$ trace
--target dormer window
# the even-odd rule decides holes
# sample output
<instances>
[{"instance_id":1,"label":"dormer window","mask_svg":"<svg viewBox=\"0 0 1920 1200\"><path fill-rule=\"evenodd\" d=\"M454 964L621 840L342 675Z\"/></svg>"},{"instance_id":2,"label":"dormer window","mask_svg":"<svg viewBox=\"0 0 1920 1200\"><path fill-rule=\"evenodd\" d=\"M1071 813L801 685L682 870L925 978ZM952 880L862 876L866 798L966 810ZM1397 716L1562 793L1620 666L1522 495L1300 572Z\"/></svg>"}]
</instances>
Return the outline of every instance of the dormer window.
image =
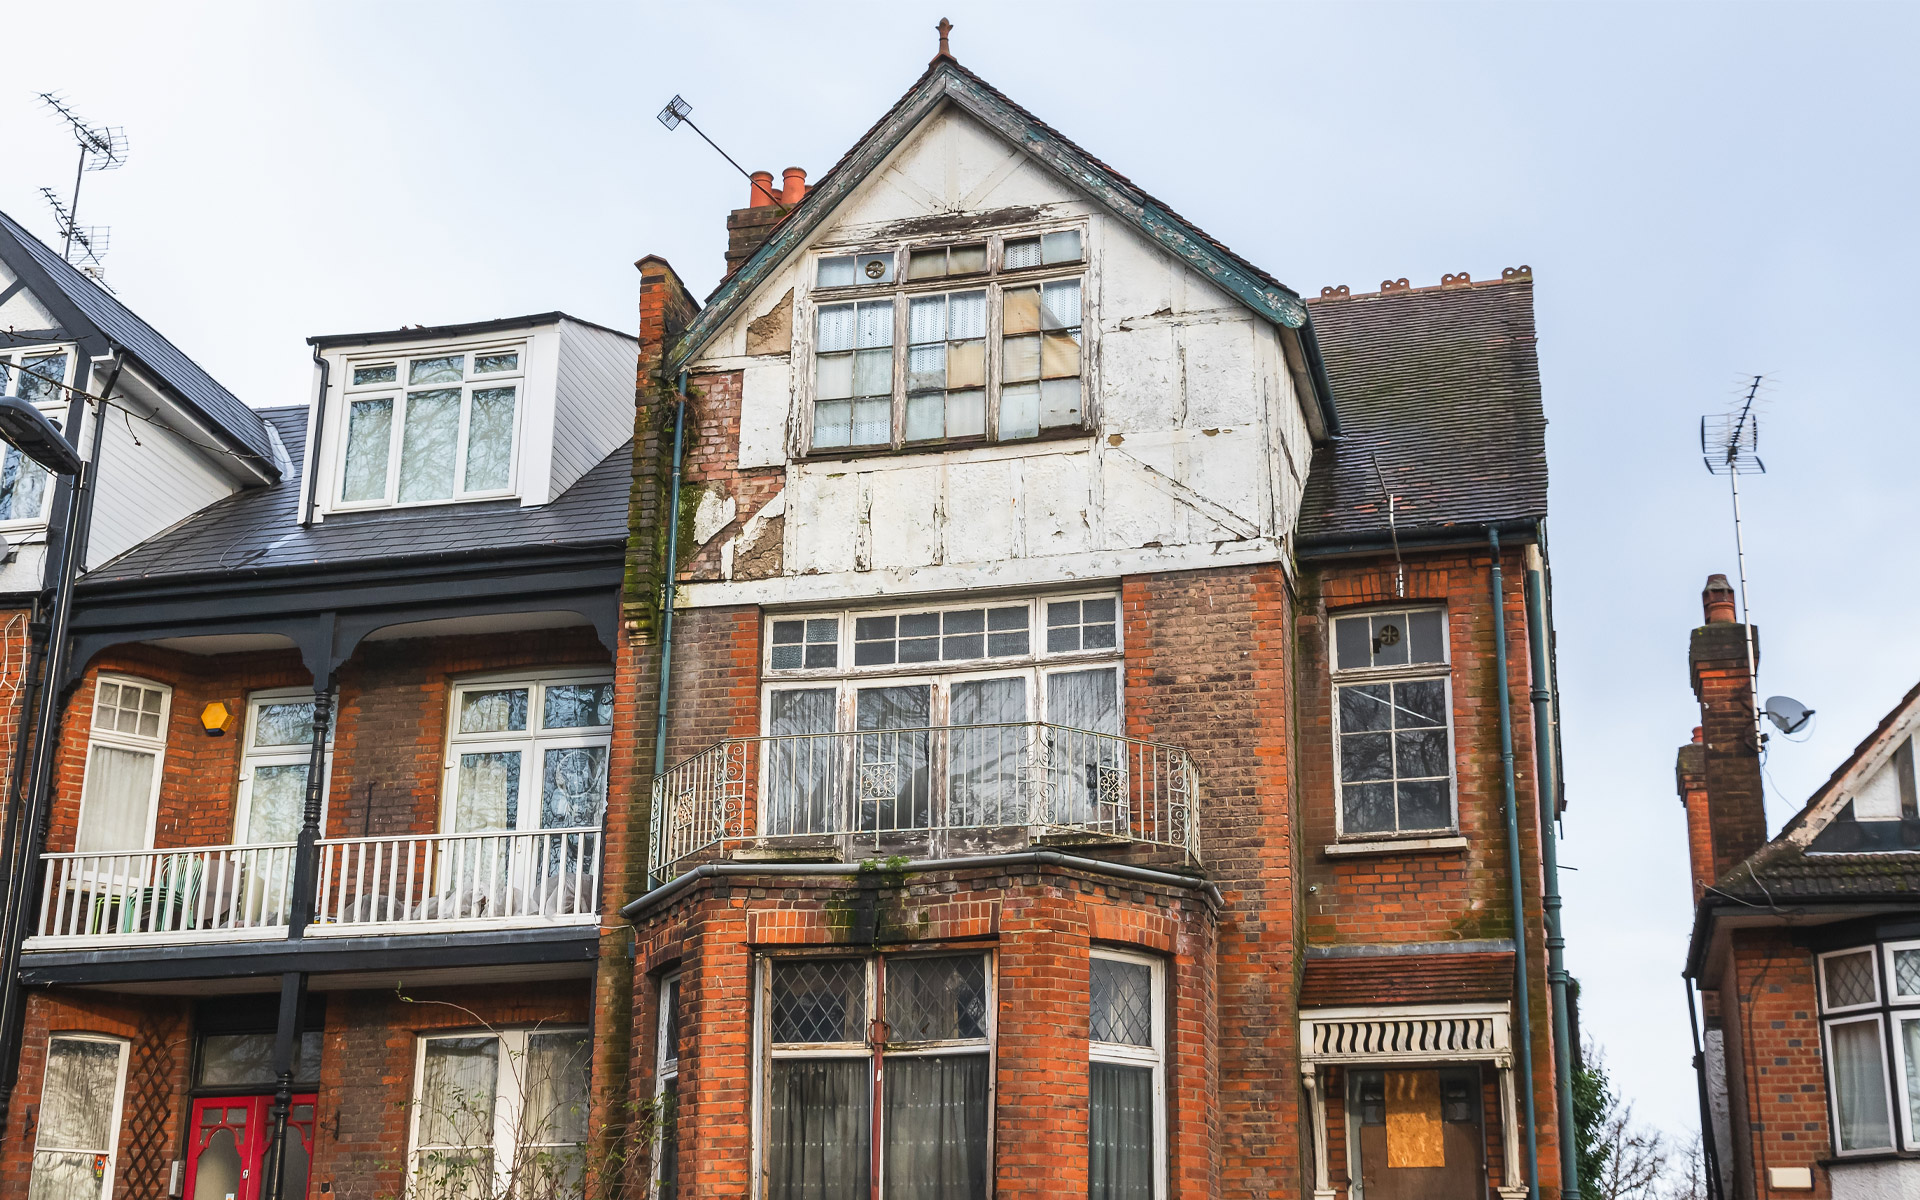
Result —
<instances>
[{"instance_id":1,"label":"dormer window","mask_svg":"<svg viewBox=\"0 0 1920 1200\"><path fill-rule=\"evenodd\" d=\"M58 424L66 417L67 398L65 389L73 356L65 351L41 350L0 351L0 381L5 391L31 403ZM52 492L50 473L12 446L6 444L0 458L0 527L44 523Z\"/></svg>"},{"instance_id":2,"label":"dormer window","mask_svg":"<svg viewBox=\"0 0 1920 1200\"><path fill-rule=\"evenodd\" d=\"M516 438L520 409L525 346L518 345L457 352L425 352L403 357L350 362L346 390L345 446L338 487L339 507L347 508L438 503L513 496L515 490Z\"/></svg>"},{"instance_id":3,"label":"dormer window","mask_svg":"<svg viewBox=\"0 0 1920 1200\"><path fill-rule=\"evenodd\" d=\"M813 398L809 443L814 451L896 448L938 443L1016 441L1085 427L1082 304L1085 258L1082 232L1076 229L828 254L817 259L814 293Z\"/></svg>"}]
</instances>

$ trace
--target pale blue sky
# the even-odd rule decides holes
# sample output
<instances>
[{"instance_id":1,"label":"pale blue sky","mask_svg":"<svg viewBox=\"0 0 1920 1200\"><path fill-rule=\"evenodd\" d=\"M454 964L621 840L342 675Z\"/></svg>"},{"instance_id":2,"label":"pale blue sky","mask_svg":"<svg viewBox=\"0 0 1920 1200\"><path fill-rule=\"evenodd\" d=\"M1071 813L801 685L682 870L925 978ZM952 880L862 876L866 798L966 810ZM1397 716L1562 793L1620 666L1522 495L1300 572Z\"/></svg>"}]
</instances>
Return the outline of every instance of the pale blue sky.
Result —
<instances>
[{"instance_id":1,"label":"pale blue sky","mask_svg":"<svg viewBox=\"0 0 1920 1200\"><path fill-rule=\"evenodd\" d=\"M1821 710L1811 739L1773 750L1769 813L1776 828L1920 674L1914 510L1920 249L1913 227L1920 10L1904 6L1004 4L103 4L71 2L8 15L9 67L0 94L0 207L51 237L39 186L71 187L72 144L31 94L57 88L89 119L128 128L131 165L87 178L81 221L113 226L108 278L124 298L255 406L306 402L309 335L561 309L622 329L634 326L635 258L663 253L702 294L720 275L724 217L746 184L688 130L669 135L652 116L675 91L693 102L695 119L749 168L824 170L920 73L944 12L962 62L1297 290L1534 267L1548 414L1568 776L1569 962L1585 984L1585 1020L1643 1115L1686 1132L1695 1112L1679 972L1690 913L1681 810L1673 794L1672 753L1696 721L1684 656L1705 575L1734 569L1725 490L1701 468L1694 424L1755 371L1775 379L1761 446L1771 473L1748 490L1750 568L1765 647L1763 690L1792 693Z\"/></svg>"}]
</instances>

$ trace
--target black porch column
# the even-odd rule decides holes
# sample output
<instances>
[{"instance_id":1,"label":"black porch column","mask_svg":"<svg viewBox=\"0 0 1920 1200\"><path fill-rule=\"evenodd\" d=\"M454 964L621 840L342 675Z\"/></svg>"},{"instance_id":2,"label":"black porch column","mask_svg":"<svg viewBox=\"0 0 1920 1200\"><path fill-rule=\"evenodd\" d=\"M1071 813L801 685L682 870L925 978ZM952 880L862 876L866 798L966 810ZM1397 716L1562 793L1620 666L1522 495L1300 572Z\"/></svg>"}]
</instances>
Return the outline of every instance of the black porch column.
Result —
<instances>
[{"instance_id":1,"label":"black porch column","mask_svg":"<svg viewBox=\"0 0 1920 1200\"><path fill-rule=\"evenodd\" d=\"M321 813L326 784L326 752L332 720L331 679L317 679L313 703L312 735L302 827L297 842L289 911L289 941L299 941L314 915ZM274 1054L276 1088L270 1113L271 1139L263 1169L263 1200L280 1200L290 1194L285 1186L286 1140L306 980L305 972L289 972L282 977Z\"/></svg>"}]
</instances>

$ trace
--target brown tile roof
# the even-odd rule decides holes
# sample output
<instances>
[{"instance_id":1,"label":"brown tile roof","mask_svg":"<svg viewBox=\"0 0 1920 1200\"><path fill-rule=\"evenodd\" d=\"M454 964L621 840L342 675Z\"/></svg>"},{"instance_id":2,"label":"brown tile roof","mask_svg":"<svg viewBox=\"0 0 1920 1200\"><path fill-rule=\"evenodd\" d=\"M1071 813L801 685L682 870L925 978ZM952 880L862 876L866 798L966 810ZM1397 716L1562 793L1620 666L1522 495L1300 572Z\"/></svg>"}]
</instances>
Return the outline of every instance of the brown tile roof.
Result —
<instances>
[{"instance_id":1,"label":"brown tile roof","mask_svg":"<svg viewBox=\"0 0 1920 1200\"><path fill-rule=\"evenodd\" d=\"M1381 475L1396 497L1396 521L1402 536L1441 531L1450 526L1545 517L1547 510L1546 426L1538 365L1530 272L1519 268L1500 281L1400 289L1365 295L1325 295L1308 301L1340 413L1342 436L1315 450L1299 524L1302 545L1377 537L1388 531Z\"/></svg>"}]
</instances>

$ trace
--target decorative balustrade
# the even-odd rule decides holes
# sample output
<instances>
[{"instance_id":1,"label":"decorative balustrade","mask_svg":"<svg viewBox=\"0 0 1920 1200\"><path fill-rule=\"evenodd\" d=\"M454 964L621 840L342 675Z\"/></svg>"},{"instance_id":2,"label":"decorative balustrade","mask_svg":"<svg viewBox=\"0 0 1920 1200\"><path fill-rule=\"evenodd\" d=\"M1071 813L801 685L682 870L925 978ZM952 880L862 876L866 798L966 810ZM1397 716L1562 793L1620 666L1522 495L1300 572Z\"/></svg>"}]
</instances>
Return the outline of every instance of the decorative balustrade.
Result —
<instances>
[{"instance_id":1,"label":"decorative balustrade","mask_svg":"<svg viewBox=\"0 0 1920 1200\"><path fill-rule=\"evenodd\" d=\"M590 923L598 920L602 834L596 827L324 839L316 844L315 914L307 936L347 936ZM46 854L41 913L30 948L284 938L289 932L297 849L293 842L108 853Z\"/></svg>"},{"instance_id":2,"label":"decorative balustrade","mask_svg":"<svg viewBox=\"0 0 1920 1200\"><path fill-rule=\"evenodd\" d=\"M729 843L810 835L836 835L877 852L899 849L920 838L947 850L977 841L956 834L1021 829L1029 840L1052 834L1075 833L1177 849L1197 862L1199 777L1186 750L1174 746L1038 722L738 738L722 741L673 768L654 782L650 867L657 879L676 875L693 857Z\"/></svg>"},{"instance_id":3,"label":"decorative balustrade","mask_svg":"<svg viewBox=\"0 0 1920 1200\"><path fill-rule=\"evenodd\" d=\"M43 944L132 940L183 941L286 936L296 848L291 842L113 853L46 854L41 911L35 940Z\"/></svg>"},{"instance_id":4,"label":"decorative balustrade","mask_svg":"<svg viewBox=\"0 0 1920 1200\"><path fill-rule=\"evenodd\" d=\"M309 936L344 936L404 932L428 928L586 923L598 920L601 832L595 827L330 839L320 841L316 923L308 931Z\"/></svg>"}]
</instances>

